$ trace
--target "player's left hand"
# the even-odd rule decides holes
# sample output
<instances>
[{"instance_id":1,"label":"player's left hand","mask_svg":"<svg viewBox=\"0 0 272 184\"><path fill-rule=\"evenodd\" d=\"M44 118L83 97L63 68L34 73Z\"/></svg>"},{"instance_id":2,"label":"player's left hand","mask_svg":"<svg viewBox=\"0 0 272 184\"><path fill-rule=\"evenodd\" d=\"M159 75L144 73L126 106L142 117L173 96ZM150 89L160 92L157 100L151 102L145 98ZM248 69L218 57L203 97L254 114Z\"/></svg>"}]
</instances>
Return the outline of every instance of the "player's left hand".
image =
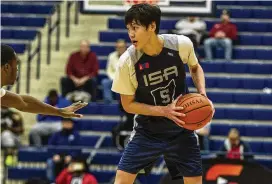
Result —
<instances>
[{"instance_id":1,"label":"player's left hand","mask_svg":"<svg viewBox=\"0 0 272 184\"><path fill-rule=\"evenodd\" d=\"M69 106L64 108L60 108L59 110L60 116L64 117L65 118L71 118L75 117L80 118L84 115L73 113L76 111L86 106L88 103L83 102L83 103L79 101L80 102L73 103L73 104Z\"/></svg>"},{"instance_id":2,"label":"player's left hand","mask_svg":"<svg viewBox=\"0 0 272 184\"><path fill-rule=\"evenodd\" d=\"M182 108L184 107L180 107L176 106L176 105L178 101L182 96L181 94L179 97L175 99L172 103L167 106L166 105L165 114L164 116L173 121L180 126L183 127L183 125L186 123L180 119L180 117L184 117L185 115L186 114L179 112L184 109Z\"/></svg>"}]
</instances>

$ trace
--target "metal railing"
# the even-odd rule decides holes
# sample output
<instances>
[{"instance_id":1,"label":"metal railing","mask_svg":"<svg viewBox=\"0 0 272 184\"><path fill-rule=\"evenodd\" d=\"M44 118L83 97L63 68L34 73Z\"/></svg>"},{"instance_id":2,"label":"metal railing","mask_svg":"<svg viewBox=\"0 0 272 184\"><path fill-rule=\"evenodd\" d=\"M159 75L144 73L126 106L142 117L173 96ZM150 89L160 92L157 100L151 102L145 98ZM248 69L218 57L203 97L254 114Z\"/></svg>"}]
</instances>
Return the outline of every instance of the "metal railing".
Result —
<instances>
[{"instance_id":1,"label":"metal railing","mask_svg":"<svg viewBox=\"0 0 272 184\"><path fill-rule=\"evenodd\" d=\"M69 37L70 35L70 13L71 7L74 3L75 7L74 23L74 24L78 25L79 21L79 2L77 1L69 1L67 2L66 11L66 37Z\"/></svg>"},{"instance_id":2,"label":"metal railing","mask_svg":"<svg viewBox=\"0 0 272 184\"><path fill-rule=\"evenodd\" d=\"M33 52L32 54L31 52L32 48L32 44L30 42L28 46L27 65L27 72L26 89L26 93L30 93L30 89L31 71L31 63L34 57L37 55L37 59L36 74L36 79L38 79L40 78L41 62L41 33L39 30L37 33L37 46ZM19 78L19 79L16 91L17 90L18 90L17 93L19 93L20 89L20 76ZM20 69L19 70L20 72Z\"/></svg>"},{"instance_id":3,"label":"metal railing","mask_svg":"<svg viewBox=\"0 0 272 184\"><path fill-rule=\"evenodd\" d=\"M50 16L48 19L48 29L47 52L47 64L50 64L51 58L51 40L53 32L56 30L56 43L55 50L58 51L59 51L60 47L60 30L61 14L60 16L61 8L61 4L57 4L55 8L56 8L57 16L57 18L55 22L53 24L52 18L54 17Z\"/></svg>"}]
</instances>

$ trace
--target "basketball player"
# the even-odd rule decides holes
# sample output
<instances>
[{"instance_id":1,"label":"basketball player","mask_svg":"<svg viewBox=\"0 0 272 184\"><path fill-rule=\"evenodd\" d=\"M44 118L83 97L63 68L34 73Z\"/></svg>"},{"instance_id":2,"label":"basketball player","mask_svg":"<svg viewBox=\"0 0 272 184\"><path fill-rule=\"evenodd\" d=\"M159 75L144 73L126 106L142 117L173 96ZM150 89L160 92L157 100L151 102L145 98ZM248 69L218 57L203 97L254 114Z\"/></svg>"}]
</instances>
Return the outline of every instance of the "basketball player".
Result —
<instances>
[{"instance_id":1,"label":"basketball player","mask_svg":"<svg viewBox=\"0 0 272 184\"><path fill-rule=\"evenodd\" d=\"M134 128L129 142L118 165L115 184L132 184L139 172L153 164L163 154L167 166L173 179L179 179L183 177L185 184L202 184L202 173L201 156L197 137L194 131L190 131L180 127L185 123L178 118L186 115L177 111L183 108L174 106L180 96L189 93L186 82L185 63L189 67L192 78L199 93L206 96L204 73L196 58L192 43L189 38L184 36L172 35L158 35L160 24L161 10L156 6L145 4L138 4L132 6L126 13L125 18L125 22L132 44L120 58L118 68L113 83L112 90L120 94L123 107L129 113L136 114Z\"/></svg>"},{"instance_id":2,"label":"basketball player","mask_svg":"<svg viewBox=\"0 0 272 184\"><path fill-rule=\"evenodd\" d=\"M38 100L33 97L26 95L19 95L5 90L1 88L6 85L12 85L16 82L18 67L17 69L18 61L15 51L10 47L1 43L1 85L0 92L1 102L1 106L15 108L21 111L26 112L34 113L51 115L56 116L61 116L66 118L79 117L83 116L80 114L75 114L74 112L86 106L88 103L82 103L78 102L71 105L65 108L57 108L50 105L44 103Z\"/></svg>"}]
</instances>

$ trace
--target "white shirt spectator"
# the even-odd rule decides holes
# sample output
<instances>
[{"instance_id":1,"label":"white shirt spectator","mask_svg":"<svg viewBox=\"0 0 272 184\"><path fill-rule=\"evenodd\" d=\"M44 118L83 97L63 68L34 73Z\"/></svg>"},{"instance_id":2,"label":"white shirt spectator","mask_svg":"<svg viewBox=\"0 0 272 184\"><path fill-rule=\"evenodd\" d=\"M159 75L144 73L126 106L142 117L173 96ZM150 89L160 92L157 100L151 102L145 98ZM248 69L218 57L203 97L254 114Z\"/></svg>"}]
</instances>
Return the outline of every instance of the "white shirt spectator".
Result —
<instances>
[{"instance_id":1,"label":"white shirt spectator","mask_svg":"<svg viewBox=\"0 0 272 184\"><path fill-rule=\"evenodd\" d=\"M183 35L194 34L196 37L197 42L199 43L201 38L201 33L205 31L206 29L206 23L203 21L197 18L196 18L192 21L190 21L190 18L186 18L188 19L183 19L177 22L175 26L177 32L175 33Z\"/></svg>"},{"instance_id":2,"label":"white shirt spectator","mask_svg":"<svg viewBox=\"0 0 272 184\"><path fill-rule=\"evenodd\" d=\"M111 53L110 54L108 58L107 66L106 71L108 76L112 81L114 78L114 77L116 70L118 64L119 58L120 57L117 51L115 51Z\"/></svg>"}]
</instances>

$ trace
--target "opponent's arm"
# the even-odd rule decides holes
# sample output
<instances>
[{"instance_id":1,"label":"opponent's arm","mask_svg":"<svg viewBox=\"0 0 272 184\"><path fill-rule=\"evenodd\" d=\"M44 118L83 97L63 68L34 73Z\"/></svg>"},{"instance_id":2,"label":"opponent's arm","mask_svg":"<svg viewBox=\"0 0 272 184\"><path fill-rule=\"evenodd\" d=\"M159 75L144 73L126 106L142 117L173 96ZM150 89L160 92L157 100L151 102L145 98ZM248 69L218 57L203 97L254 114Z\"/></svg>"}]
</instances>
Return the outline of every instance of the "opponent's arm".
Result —
<instances>
[{"instance_id":1,"label":"opponent's arm","mask_svg":"<svg viewBox=\"0 0 272 184\"><path fill-rule=\"evenodd\" d=\"M183 109L182 107L176 107L176 102L177 102L179 98L172 102L174 103L167 105L169 106L154 106L141 103L137 102L135 102L135 96L133 95L122 95L121 93L121 99L122 105L125 111L132 114L138 114L150 116L160 116L165 117L172 120L177 123L181 125L182 125L185 123L178 118L179 117L185 116L183 113L177 112Z\"/></svg>"},{"instance_id":2,"label":"opponent's arm","mask_svg":"<svg viewBox=\"0 0 272 184\"><path fill-rule=\"evenodd\" d=\"M205 79L203 70L199 63L195 64L197 65L191 66L189 64L189 68L191 76L193 80L194 84L197 89L199 93L205 96L208 96L206 95L205 84Z\"/></svg>"},{"instance_id":3,"label":"opponent's arm","mask_svg":"<svg viewBox=\"0 0 272 184\"><path fill-rule=\"evenodd\" d=\"M42 102L31 96L27 95L20 95L10 92L6 91L6 94L2 97L1 98L1 105L7 107L15 108L21 111L26 112L43 114L50 115L66 117L79 117L83 116L79 114L75 114L74 112L82 108L88 104L84 103L76 103L71 105L71 106L64 108L57 108Z\"/></svg>"}]
</instances>

